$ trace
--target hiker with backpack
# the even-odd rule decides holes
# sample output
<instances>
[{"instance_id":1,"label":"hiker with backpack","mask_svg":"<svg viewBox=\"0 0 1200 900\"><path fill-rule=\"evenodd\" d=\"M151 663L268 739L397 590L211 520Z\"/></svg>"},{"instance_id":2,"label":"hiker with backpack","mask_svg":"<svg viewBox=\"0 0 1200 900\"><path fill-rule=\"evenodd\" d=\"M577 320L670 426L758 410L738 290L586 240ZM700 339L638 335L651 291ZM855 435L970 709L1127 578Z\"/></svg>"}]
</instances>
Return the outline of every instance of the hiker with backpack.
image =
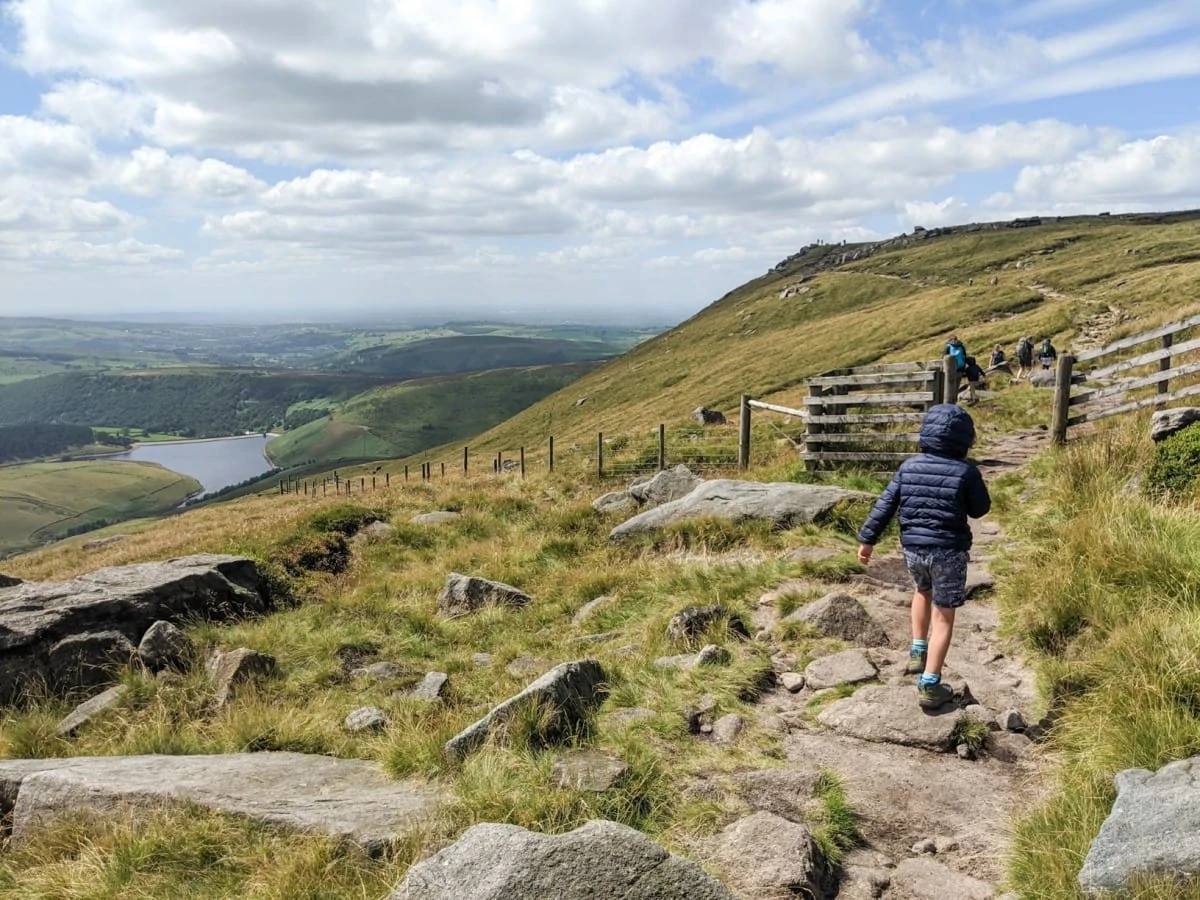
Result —
<instances>
[{"instance_id":1,"label":"hiker with backpack","mask_svg":"<svg viewBox=\"0 0 1200 900\"><path fill-rule=\"evenodd\" d=\"M944 353L954 358L957 369L961 377L966 367L967 353L965 346L959 338L955 335L951 335L947 343Z\"/></svg>"},{"instance_id":2,"label":"hiker with backpack","mask_svg":"<svg viewBox=\"0 0 1200 900\"><path fill-rule=\"evenodd\" d=\"M982 518L991 508L990 494L979 470L966 456L975 440L975 427L970 414L955 405L939 404L928 410L920 431L920 454L905 461L878 500L859 533L858 562L868 566L875 547L892 519L898 516L905 563L916 587L911 608L912 642L905 674L918 676L918 705L924 709L937 709L954 700L954 690L940 679L953 633L956 610L965 603L968 562L972 539L968 518Z\"/></svg>"},{"instance_id":3,"label":"hiker with backpack","mask_svg":"<svg viewBox=\"0 0 1200 900\"><path fill-rule=\"evenodd\" d=\"M1015 380L1020 381L1029 377L1032 373L1034 344L1031 337L1026 336L1021 338L1018 342L1016 348L1016 353L1018 364L1018 371Z\"/></svg>"},{"instance_id":4,"label":"hiker with backpack","mask_svg":"<svg viewBox=\"0 0 1200 900\"><path fill-rule=\"evenodd\" d=\"M964 376L967 380L966 400L970 404L977 402L976 390L982 378L983 374L974 357L968 356L965 346L961 340L955 335L950 335L944 353L954 359L960 383Z\"/></svg>"},{"instance_id":5,"label":"hiker with backpack","mask_svg":"<svg viewBox=\"0 0 1200 900\"><path fill-rule=\"evenodd\" d=\"M996 344L992 352L990 364L990 368L996 368L1005 364L1007 362L1005 353L1001 344Z\"/></svg>"},{"instance_id":6,"label":"hiker with backpack","mask_svg":"<svg viewBox=\"0 0 1200 900\"><path fill-rule=\"evenodd\" d=\"M1050 369L1057 359L1058 354L1050 339L1047 337L1042 342L1038 350L1038 357L1044 371Z\"/></svg>"}]
</instances>

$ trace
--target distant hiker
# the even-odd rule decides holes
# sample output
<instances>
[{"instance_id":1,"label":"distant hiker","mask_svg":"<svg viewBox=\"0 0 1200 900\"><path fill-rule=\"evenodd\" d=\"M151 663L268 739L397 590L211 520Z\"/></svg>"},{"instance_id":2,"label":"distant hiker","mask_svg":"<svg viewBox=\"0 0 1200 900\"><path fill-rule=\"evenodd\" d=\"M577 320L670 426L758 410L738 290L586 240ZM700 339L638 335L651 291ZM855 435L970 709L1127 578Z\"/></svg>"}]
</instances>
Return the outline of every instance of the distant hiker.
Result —
<instances>
[{"instance_id":1,"label":"distant hiker","mask_svg":"<svg viewBox=\"0 0 1200 900\"><path fill-rule=\"evenodd\" d=\"M977 402L977 390L981 385L984 374L982 370L978 365L974 356L968 356L962 372L967 381L966 402L972 405Z\"/></svg>"},{"instance_id":2,"label":"distant hiker","mask_svg":"<svg viewBox=\"0 0 1200 900\"><path fill-rule=\"evenodd\" d=\"M1028 377L1032 374L1033 357L1034 345L1031 337L1026 336L1021 338L1016 347L1016 353L1019 369L1016 377L1018 381Z\"/></svg>"},{"instance_id":3,"label":"distant hiker","mask_svg":"<svg viewBox=\"0 0 1200 900\"><path fill-rule=\"evenodd\" d=\"M967 353L965 346L956 335L951 335L945 349L945 354L953 357L955 361L956 367L961 376L966 366Z\"/></svg>"},{"instance_id":4,"label":"distant hiker","mask_svg":"<svg viewBox=\"0 0 1200 900\"><path fill-rule=\"evenodd\" d=\"M965 603L968 560L973 539L968 518L980 518L990 512L990 494L976 465L965 458L976 437L971 415L955 405L939 404L928 410L920 431L920 455L905 460L877 502L858 535L860 564L868 565L875 547L892 519L898 514L901 546L915 589L911 610L912 640L906 674L918 674L918 703L924 709L935 709L953 700L954 690L941 682L941 672L953 634L956 609Z\"/></svg>"},{"instance_id":5,"label":"distant hiker","mask_svg":"<svg viewBox=\"0 0 1200 900\"><path fill-rule=\"evenodd\" d=\"M1006 356L1001 344L996 344L992 352L990 364L990 368L995 368L1005 364L1006 360Z\"/></svg>"},{"instance_id":6,"label":"distant hiker","mask_svg":"<svg viewBox=\"0 0 1200 900\"><path fill-rule=\"evenodd\" d=\"M1047 336L1042 342L1038 349L1038 357L1044 370L1050 369L1057 359L1058 353L1050 340Z\"/></svg>"}]
</instances>

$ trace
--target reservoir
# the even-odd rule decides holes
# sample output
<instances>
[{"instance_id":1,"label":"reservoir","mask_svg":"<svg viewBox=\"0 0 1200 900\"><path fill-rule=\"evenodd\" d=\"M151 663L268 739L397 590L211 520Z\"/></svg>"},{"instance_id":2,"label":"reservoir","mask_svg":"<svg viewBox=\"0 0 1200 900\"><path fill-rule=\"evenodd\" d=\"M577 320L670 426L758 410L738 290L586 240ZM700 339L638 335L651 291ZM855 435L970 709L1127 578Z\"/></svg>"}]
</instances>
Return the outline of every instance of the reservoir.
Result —
<instances>
[{"instance_id":1,"label":"reservoir","mask_svg":"<svg viewBox=\"0 0 1200 900\"><path fill-rule=\"evenodd\" d=\"M202 485L204 493L211 493L266 473L272 468L263 451L271 436L255 435L208 440L169 442L141 444L122 454L104 457L109 459L156 463L173 471L195 478Z\"/></svg>"}]
</instances>

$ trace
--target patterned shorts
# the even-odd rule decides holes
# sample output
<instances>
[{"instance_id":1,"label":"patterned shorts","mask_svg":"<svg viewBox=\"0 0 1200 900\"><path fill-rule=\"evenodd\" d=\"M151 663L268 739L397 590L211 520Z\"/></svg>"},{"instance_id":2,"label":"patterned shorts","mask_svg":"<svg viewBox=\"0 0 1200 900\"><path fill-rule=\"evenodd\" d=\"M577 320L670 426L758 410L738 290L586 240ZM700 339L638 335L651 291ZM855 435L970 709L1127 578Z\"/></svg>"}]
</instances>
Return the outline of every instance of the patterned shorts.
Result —
<instances>
[{"instance_id":1,"label":"patterned shorts","mask_svg":"<svg viewBox=\"0 0 1200 900\"><path fill-rule=\"evenodd\" d=\"M966 602L966 586L969 556L967 551L944 549L911 550L905 549L904 554L907 567L918 591L925 593L932 591L934 606L951 609L960 607Z\"/></svg>"}]
</instances>

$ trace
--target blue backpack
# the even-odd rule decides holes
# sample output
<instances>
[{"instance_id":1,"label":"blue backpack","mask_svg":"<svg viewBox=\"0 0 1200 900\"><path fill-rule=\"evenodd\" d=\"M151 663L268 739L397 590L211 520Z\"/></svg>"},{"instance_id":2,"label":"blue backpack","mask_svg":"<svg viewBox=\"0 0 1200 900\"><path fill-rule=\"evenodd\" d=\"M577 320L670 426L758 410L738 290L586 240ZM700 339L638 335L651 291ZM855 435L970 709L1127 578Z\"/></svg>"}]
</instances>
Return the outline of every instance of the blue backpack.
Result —
<instances>
[{"instance_id":1,"label":"blue backpack","mask_svg":"<svg viewBox=\"0 0 1200 900\"><path fill-rule=\"evenodd\" d=\"M965 368L967 359L965 347L961 342L948 344L946 348L946 354L954 357L956 366L960 371Z\"/></svg>"}]
</instances>

